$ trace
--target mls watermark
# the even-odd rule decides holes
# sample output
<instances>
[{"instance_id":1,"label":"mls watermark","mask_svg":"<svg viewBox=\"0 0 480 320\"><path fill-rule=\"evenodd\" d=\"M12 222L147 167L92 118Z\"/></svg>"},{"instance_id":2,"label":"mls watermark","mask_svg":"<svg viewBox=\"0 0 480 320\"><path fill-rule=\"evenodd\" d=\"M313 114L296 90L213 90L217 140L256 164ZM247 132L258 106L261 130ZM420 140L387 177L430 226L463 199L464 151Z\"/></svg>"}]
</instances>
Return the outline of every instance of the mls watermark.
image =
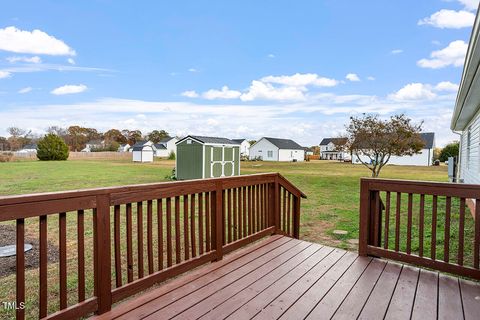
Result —
<instances>
[{"instance_id":1,"label":"mls watermark","mask_svg":"<svg viewBox=\"0 0 480 320\"><path fill-rule=\"evenodd\" d=\"M9 310L21 310L25 309L25 302L21 302L18 304L14 301L1 301L0 304L0 309Z\"/></svg>"}]
</instances>

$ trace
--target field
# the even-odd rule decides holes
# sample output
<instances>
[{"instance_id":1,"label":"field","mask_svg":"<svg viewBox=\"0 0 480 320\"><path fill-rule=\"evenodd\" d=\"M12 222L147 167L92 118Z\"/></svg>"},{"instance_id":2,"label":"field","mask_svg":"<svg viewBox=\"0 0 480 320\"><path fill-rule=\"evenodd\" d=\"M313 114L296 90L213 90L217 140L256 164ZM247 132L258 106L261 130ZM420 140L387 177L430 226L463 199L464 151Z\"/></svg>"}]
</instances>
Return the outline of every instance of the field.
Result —
<instances>
[{"instance_id":1,"label":"field","mask_svg":"<svg viewBox=\"0 0 480 320\"><path fill-rule=\"evenodd\" d=\"M300 237L305 240L352 250L357 249L358 229L359 178L369 176L369 171L362 166L336 162L316 161L302 163L242 162L241 174L269 172L280 172L302 190L309 198L302 200L302 210L300 232ZM10 195L98 187L166 181L174 165L174 161L163 160L148 164L137 164L123 160L112 161L81 160L77 161L51 162L25 161L0 164L0 195ZM447 181L446 167L412 167L386 166L381 174L382 178L390 178L437 181ZM27 305L31 307L27 315L36 316L35 309L37 293L34 283L38 277L38 270L27 270ZM0 286L5 289L0 290L0 301L12 301L15 296L15 275L2 276L0 272ZM56 263L52 263L48 270L51 287L49 286L49 309L55 309L58 298L58 283L54 280L57 275ZM75 270L69 267L68 278L69 301L75 298L76 283ZM76 244L75 239L76 231L74 223L67 228L68 240L68 252L75 252ZM56 244L58 219L52 217L49 221L49 242ZM37 222L26 225L26 233L32 237L37 236ZM333 230L345 230L347 235L336 235ZM2 313L0 309L0 318L9 318L12 313ZM86 232L88 245L92 230L87 227ZM91 291L94 285L87 282L87 291ZM53 251L52 262L56 258ZM75 259L74 254L68 259ZM89 275L93 270L87 269ZM0 227L10 227L4 224Z\"/></svg>"},{"instance_id":2,"label":"field","mask_svg":"<svg viewBox=\"0 0 480 320\"><path fill-rule=\"evenodd\" d=\"M269 172L280 172L302 190L309 197L302 202L301 235L302 239L347 248L353 248L351 239L358 239L359 177L369 177L369 171L363 166L337 162L321 161L313 161L304 163L242 162L241 174ZM49 162L29 161L5 163L0 164L0 195L8 195L67 190L166 181L174 165L174 161L163 160L148 164L138 164L127 161L101 161L88 160L84 161ZM437 181L447 181L446 167L386 166L380 176L386 178ZM348 236L336 237L331 232L338 229L348 231Z\"/></svg>"}]
</instances>

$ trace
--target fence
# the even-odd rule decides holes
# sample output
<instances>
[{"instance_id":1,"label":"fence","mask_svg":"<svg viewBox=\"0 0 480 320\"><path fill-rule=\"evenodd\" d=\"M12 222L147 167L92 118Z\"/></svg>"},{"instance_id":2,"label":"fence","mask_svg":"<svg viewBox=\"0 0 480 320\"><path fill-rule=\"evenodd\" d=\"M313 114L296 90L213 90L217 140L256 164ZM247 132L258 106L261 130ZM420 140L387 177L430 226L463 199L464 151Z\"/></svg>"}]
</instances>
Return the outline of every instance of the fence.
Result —
<instances>
[{"instance_id":1,"label":"fence","mask_svg":"<svg viewBox=\"0 0 480 320\"><path fill-rule=\"evenodd\" d=\"M480 280L480 186L475 185L376 179L361 179L361 188L359 254L364 255L370 255L388 258ZM466 204L469 200L475 204L472 214L467 213Z\"/></svg>"},{"instance_id":2,"label":"fence","mask_svg":"<svg viewBox=\"0 0 480 320\"><path fill-rule=\"evenodd\" d=\"M0 197L0 222L11 221L16 223L16 296L17 306L26 301L26 289L24 244L26 223L36 225L39 241L38 300L38 317L53 319L69 319L82 317L92 313L103 313L109 310L113 303L137 293L155 284L212 261L220 260L227 253L267 235L277 233L299 238L300 199L305 195L279 174L260 174L245 176L153 184L7 197ZM48 267L47 252L49 245L47 233L58 235L59 257L57 276ZM49 291L53 280L58 286L58 303L52 301ZM16 309L17 319L24 319L25 309ZM88 283L93 283L93 290L89 290ZM72 278L71 270L77 275Z\"/></svg>"}]
</instances>

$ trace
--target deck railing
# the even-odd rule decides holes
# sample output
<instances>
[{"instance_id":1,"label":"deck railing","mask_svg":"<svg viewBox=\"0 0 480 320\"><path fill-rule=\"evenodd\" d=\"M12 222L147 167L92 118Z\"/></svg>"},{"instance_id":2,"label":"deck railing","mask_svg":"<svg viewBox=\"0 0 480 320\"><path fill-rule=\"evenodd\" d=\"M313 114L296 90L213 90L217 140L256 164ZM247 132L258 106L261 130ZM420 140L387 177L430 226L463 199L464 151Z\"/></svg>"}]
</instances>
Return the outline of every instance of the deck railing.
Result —
<instances>
[{"instance_id":1,"label":"deck railing","mask_svg":"<svg viewBox=\"0 0 480 320\"><path fill-rule=\"evenodd\" d=\"M400 261L472 278L480 280L480 185L475 185L377 179L361 179L359 252L360 255L370 255Z\"/></svg>"},{"instance_id":2,"label":"deck railing","mask_svg":"<svg viewBox=\"0 0 480 320\"><path fill-rule=\"evenodd\" d=\"M29 297L36 294L32 301L38 301L38 305L26 304L26 308L38 308L38 318L69 319L82 317L92 313L100 314L110 310L113 303L137 293L155 284L212 261L220 260L224 254L267 235L277 233L299 238L300 199L306 196L279 174L258 174L245 176L118 187L6 197L0 197L0 222L16 223L16 297L17 307L25 302L26 288L25 255L23 249L26 237L37 237L39 245L39 262L38 273L27 272ZM54 240L58 239L58 262L48 264L48 253ZM22 320L25 316L25 308L16 308L16 318Z\"/></svg>"}]
</instances>

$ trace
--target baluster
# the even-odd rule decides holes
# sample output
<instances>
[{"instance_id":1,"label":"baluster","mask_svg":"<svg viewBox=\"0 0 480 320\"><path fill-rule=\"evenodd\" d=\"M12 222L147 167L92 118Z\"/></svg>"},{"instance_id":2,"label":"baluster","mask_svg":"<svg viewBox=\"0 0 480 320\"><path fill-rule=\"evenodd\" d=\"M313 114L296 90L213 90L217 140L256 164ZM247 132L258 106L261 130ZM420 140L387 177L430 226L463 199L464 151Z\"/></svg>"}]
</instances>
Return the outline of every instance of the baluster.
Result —
<instances>
[{"instance_id":1,"label":"baluster","mask_svg":"<svg viewBox=\"0 0 480 320\"><path fill-rule=\"evenodd\" d=\"M120 205L114 205L114 243L115 267L115 272L116 286L117 288L122 286L122 280L121 259L121 255L120 232ZM82 242L83 247L83 240L81 241L79 240L79 244ZM83 228L83 219L82 220L82 230ZM79 216L79 222L80 220L80 214ZM83 218L83 213L81 217ZM80 249L79 252L80 255ZM80 270L79 273L80 276ZM83 231L82 234L83 236Z\"/></svg>"},{"instance_id":2,"label":"baluster","mask_svg":"<svg viewBox=\"0 0 480 320\"><path fill-rule=\"evenodd\" d=\"M180 197L176 195L175 200L175 246L176 258L176 262L178 265L181 261L181 251L180 236L181 238L180 231Z\"/></svg>"},{"instance_id":3,"label":"baluster","mask_svg":"<svg viewBox=\"0 0 480 320\"><path fill-rule=\"evenodd\" d=\"M191 197L191 208L190 213L191 221L190 223L191 233L190 235L191 237L192 257L196 257L196 246L195 227L195 211L196 213L195 206L195 194L192 194Z\"/></svg>"},{"instance_id":4,"label":"baluster","mask_svg":"<svg viewBox=\"0 0 480 320\"><path fill-rule=\"evenodd\" d=\"M163 232L163 203L162 199L157 199L157 226L158 230L157 234L158 238L158 269L161 270L163 269L164 259L164 250L163 245L164 247Z\"/></svg>"},{"instance_id":5,"label":"baluster","mask_svg":"<svg viewBox=\"0 0 480 320\"><path fill-rule=\"evenodd\" d=\"M458 259L457 263L461 266L463 266L464 252L464 231L465 211L465 204L466 206L465 198L461 198L460 200L459 221L459 229L458 250Z\"/></svg>"},{"instance_id":6,"label":"baluster","mask_svg":"<svg viewBox=\"0 0 480 320\"><path fill-rule=\"evenodd\" d=\"M153 230L152 207L153 205L152 200L148 200L147 203L147 246L148 266L149 274L151 274L154 272L153 261Z\"/></svg>"},{"instance_id":7,"label":"baluster","mask_svg":"<svg viewBox=\"0 0 480 320\"><path fill-rule=\"evenodd\" d=\"M126 234L127 240L127 279L128 283L132 282L133 280L133 253L132 232L133 234L132 225L132 205L133 204L129 203L126 206L126 222L127 236Z\"/></svg>"},{"instance_id":8,"label":"baluster","mask_svg":"<svg viewBox=\"0 0 480 320\"><path fill-rule=\"evenodd\" d=\"M203 193L199 193L198 198L198 228L199 248L199 255L202 255L204 252L204 241L203 236L204 232L203 221Z\"/></svg>"},{"instance_id":9,"label":"baluster","mask_svg":"<svg viewBox=\"0 0 480 320\"><path fill-rule=\"evenodd\" d=\"M189 245L189 238L188 229L189 231L188 224L188 195L184 195L183 198L183 218L183 223L184 231L183 229L184 237L184 250L185 260L189 260L189 254L190 250Z\"/></svg>"},{"instance_id":10,"label":"baluster","mask_svg":"<svg viewBox=\"0 0 480 320\"><path fill-rule=\"evenodd\" d=\"M420 203L419 222L419 256L423 258L424 242L424 213L425 195L421 193L420 198Z\"/></svg>"},{"instance_id":11,"label":"baluster","mask_svg":"<svg viewBox=\"0 0 480 320\"><path fill-rule=\"evenodd\" d=\"M47 229L47 216L45 215L39 217L39 240L40 244L39 255L39 292L39 317L43 318L47 316L48 300L48 294L47 271L47 267L48 259L47 252L48 254Z\"/></svg>"},{"instance_id":12,"label":"baluster","mask_svg":"<svg viewBox=\"0 0 480 320\"><path fill-rule=\"evenodd\" d=\"M17 305L16 314L16 319L25 319L25 312L24 308L18 307L25 303L25 270L24 247L24 236L25 232L24 227L24 219L22 218L16 220L16 307Z\"/></svg>"},{"instance_id":13,"label":"baluster","mask_svg":"<svg viewBox=\"0 0 480 320\"><path fill-rule=\"evenodd\" d=\"M167 267L173 266L172 265L172 223L171 218L172 220L171 213L171 199L169 196L166 200L166 224L167 224L166 228L167 234L166 233L167 239Z\"/></svg>"},{"instance_id":14,"label":"baluster","mask_svg":"<svg viewBox=\"0 0 480 320\"><path fill-rule=\"evenodd\" d=\"M407 221L407 245L406 252L407 254L411 254L411 246L412 228L412 208L413 204L412 203L413 199L413 195L414 194L410 193L408 195L408 202Z\"/></svg>"},{"instance_id":15,"label":"baluster","mask_svg":"<svg viewBox=\"0 0 480 320\"><path fill-rule=\"evenodd\" d=\"M66 214L67 213L63 212L59 214L59 273L60 295L60 309L64 309L67 308L67 263L66 240Z\"/></svg>"}]
</instances>

